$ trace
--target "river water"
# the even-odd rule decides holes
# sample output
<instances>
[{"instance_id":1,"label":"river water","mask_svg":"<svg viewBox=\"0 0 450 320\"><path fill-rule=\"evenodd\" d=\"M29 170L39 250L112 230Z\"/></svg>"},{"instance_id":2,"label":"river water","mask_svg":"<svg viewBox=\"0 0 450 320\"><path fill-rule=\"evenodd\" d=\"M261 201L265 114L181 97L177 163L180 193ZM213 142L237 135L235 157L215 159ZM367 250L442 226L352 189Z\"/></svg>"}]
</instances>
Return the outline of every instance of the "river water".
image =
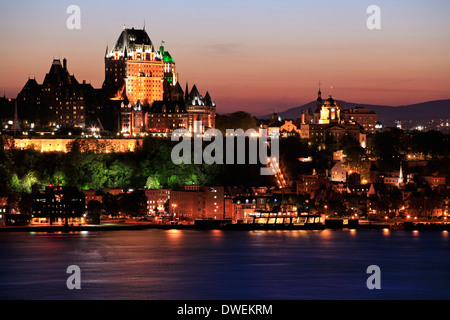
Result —
<instances>
[{"instance_id":1,"label":"river water","mask_svg":"<svg viewBox=\"0 0 450 320\"><path fill-rule=\"evenodd\" d=\"M444 231L334 230L308 231L224 231L166 230L149 229L133 231L89 231L69 233L0 232L0 299L63 299L204 300L260 300L351 299L450 299L450 234ZM79 265L81 290L69 290L65 282L70 275L66 272L69 265ZM371 274L367 273L367 268L373 264L380 268L380 289L369 290L366 283Z\"/></svg>"}]
</instances>

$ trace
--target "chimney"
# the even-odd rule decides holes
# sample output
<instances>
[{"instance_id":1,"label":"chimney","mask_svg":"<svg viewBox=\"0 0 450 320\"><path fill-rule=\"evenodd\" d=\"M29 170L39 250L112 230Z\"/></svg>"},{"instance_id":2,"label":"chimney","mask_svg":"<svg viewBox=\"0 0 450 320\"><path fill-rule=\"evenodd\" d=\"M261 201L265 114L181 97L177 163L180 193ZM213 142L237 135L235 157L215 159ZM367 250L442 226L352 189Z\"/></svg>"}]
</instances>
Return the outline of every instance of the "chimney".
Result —
<instances>
[{"instance_id":1,"label":"chimney","mask_svg":"<svg viewBox=\"0 0 450 320\"><path fill-rule=\"evenodd\" d=\"M64 70L67 70L67 61L65 57L63 60L63 66Z\"/></svg>"}]
</instances>

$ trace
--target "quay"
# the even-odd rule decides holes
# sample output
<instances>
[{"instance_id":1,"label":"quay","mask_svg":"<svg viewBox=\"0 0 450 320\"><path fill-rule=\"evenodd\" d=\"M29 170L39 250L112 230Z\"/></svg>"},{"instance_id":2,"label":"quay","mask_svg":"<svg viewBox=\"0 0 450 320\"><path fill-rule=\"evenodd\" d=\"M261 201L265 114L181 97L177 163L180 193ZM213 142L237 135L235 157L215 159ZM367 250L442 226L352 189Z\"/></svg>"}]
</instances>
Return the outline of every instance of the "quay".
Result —
<instances>
[{"instance_id":1,"label":"quay","mask_svg":"<svg viewBox=\"0 0 450 320\"><path fill-rule=\"evenodd\" d=\"M38 225L4 226L0 227L0 232L69 232L92 231L108 231L131 230L157 229L166 230L174 229L183 230L213 230L236 231L269 230L314 230L337 229L356 229L360 230L369 229L412 230L450 230L450 224L446 223L432 222L411 222L407 221L392 223L387 222L383 223L379 222L361 221L358 219L321 219L316 215L304 216L302 220L290 217L271 219L260 219L256 218L242 223L234 223L230 220L226 220L200 219L188 224L174 223L155 223L146 221L144 222L133 220L123 221L105 221L99 224L67 225Z\"/></svg>"}]
</instances>

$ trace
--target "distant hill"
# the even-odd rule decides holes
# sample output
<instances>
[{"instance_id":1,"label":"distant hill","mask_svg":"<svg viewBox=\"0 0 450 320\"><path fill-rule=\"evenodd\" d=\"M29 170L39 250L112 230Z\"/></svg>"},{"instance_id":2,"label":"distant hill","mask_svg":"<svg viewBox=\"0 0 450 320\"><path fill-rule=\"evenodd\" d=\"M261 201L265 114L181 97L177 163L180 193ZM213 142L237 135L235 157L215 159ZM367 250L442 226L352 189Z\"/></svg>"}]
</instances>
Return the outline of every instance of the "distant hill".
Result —
<instances>
[{"instance_id":1,"label":"distant hill","mask_svg":"<svg viewBox=\"0 0 450 320\"><path fill-rule=\"evenodd\" d=\"M377 113L379 117L379 121L386 126L394 126L396 120L408 121L427 120L442 118L450 118L450 99L445 100L439 100L401 106L396 106L374 105L349 102L337 100L339 103L343 105L344 109L353 108L357 106L364 106ZM278 115L283 119L293 119L301 117L301 112L310 109L314 112L316 107L316 101L312 101L302 106L292 108L282 112L278 112ZM270 118L271 115L265 115L257 118L264 119Z\"/></svg>"}]
</instances>

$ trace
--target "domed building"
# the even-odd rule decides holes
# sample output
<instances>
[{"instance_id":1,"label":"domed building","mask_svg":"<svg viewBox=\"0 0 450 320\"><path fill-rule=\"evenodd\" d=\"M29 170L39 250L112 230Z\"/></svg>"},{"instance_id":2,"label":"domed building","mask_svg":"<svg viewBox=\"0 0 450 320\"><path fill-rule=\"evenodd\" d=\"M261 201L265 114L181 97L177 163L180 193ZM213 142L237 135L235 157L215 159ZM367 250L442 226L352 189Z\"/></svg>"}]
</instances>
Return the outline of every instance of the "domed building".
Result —
<instances>
[{"instance_id":1,"label":"domed building","mask_svg":"<svg viewBox=\"0 0 450 320\"><path fill-rule=\"evenodd\" d=\"M324 141L328 138L332 138L338 141L346 137L351 137L360 143L362 147L366 147L366 134L364 128L357 122L348 120L343 116L346 112L343 108L331 95L323 102L320 89L318 90L317 106L313 118L309 117L307 113L302 112L301 122L299 131L301 138L310 138L322 141Z\"/></svg>"}]
</instances>

